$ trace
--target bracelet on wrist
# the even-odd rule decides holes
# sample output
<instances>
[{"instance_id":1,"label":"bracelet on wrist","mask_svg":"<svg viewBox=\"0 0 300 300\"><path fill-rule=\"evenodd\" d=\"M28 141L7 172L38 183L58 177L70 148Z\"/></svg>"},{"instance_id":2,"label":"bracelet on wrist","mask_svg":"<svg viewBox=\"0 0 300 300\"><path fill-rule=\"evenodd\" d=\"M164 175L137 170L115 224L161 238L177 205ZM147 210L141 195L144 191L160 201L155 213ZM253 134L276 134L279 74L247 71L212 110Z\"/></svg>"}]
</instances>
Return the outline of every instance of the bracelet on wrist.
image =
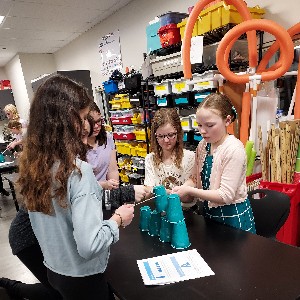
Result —
<instances>
[{"instance_id":1,"label":"bracelet on wrist","mask_svg":"<svg viewBox=\"0 0 300 300\"><path fill-rule=\"evenodd\" d=\"M125 228L122 217L120 214L115 212L114 215L120 216L119 217L121 221L120 226L123 226L121 227Z\"/></svg>"}]
</instances>

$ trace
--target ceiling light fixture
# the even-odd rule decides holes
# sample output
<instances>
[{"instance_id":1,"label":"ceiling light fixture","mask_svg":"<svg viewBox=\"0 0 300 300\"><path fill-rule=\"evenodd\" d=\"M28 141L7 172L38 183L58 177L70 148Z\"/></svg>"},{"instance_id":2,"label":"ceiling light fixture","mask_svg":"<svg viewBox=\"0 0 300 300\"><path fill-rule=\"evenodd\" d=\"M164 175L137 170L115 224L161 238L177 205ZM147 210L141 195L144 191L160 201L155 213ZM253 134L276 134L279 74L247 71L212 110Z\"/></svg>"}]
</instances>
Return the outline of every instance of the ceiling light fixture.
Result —
<instances>
[{"instance_id":1,"label":"ceiling light fixture","mask_svg":"<svg viewBox=\"0 0 300 300\"><path fill-rule=\"evenodd\" d=\"M0 26L4 20L5 16L0 16Z\"/></svg>"}]
</instances>

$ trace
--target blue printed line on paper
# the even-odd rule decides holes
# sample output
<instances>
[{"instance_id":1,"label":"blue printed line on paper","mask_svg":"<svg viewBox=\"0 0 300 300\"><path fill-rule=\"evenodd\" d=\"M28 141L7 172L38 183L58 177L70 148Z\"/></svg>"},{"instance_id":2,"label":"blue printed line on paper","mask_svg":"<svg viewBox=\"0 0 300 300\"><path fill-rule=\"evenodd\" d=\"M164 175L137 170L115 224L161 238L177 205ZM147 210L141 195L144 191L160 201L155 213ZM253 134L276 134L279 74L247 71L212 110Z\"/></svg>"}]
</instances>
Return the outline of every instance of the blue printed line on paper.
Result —
<instances>
[{"instance_id":1,"label":"blue printed line on paper","mask_svg":"<svg viewBox=\"0 0 300 300\"><path fill-rule=\"evenodd\" d=\"M185 276L185 275L177 261L175 257L173 256L171 256L170 259L172 262L176 270L180 276L181 277Z\"/></svg>"},{"instance_id":2,"label":"blue printed line on paper","mask_svg":"<svg viewBox=\"0 0 300 300\"><path fill-rule=\"evenodd\" d=\"M154 275L148 262L143 262L145 269L150 280L156 280L155 276Z\"/></svg>"}]
</instances>

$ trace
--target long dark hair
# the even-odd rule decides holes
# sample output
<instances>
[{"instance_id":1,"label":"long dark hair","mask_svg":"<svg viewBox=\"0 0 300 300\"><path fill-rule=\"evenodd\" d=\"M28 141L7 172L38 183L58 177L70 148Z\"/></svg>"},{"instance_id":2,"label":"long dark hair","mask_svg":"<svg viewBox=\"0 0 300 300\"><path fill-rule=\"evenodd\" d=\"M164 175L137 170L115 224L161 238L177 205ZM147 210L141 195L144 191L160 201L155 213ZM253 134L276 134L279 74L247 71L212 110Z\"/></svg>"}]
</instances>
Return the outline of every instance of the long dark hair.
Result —
<instances>
[{"instance_id":1,"label":"long dark hair","mask_svg":"<svg viewBox=\"0 0 300 300\"><path fill-rule=\"evenodd\" d=\"M43 82L36 92L30 108L30 115L26 141L24 145L24 149L21 155L19 168L20 172L20 176L18 182L25 206L28 210L41 212L47 214L51 214L52 210L52 197L58 198L58 204L64 208L68 206L65 198L67 191L67 183L70 175L76 168L74 159L78 156L84 160L86 156L86 147L81 140L83 125L79 114L81 110L89 107L92 101L86 89L77 83L67 78L60 75L56 75ZM58 167L54 175L55 189L53 189L53 169L55 162L59 162Z\"/></svg>"},{"instance_id":2,"label":"long dark hair","mask_svg":"<svg viewBox=\"0 0 300 300\"><path fill-rule=\"evenodd\" d=\"M96 141L97 141L99 146L105 145L106 148L107 142L107 133L104 125L101 122L101 127L99 132L97 136L96 137ZM100 114L101 114L101 112L99 108L95 102L91 103L90 112L94 111Z\"/></svg>"}]
</instances>

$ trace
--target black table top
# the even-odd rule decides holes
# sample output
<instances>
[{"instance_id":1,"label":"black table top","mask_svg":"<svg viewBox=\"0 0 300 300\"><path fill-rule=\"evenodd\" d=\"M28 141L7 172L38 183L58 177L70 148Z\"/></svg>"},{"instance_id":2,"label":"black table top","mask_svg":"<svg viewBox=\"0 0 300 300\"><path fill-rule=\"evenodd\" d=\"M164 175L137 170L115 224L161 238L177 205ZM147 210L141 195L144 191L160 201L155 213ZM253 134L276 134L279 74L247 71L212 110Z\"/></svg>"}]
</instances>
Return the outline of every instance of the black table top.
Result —
<instances>
[{"instance_id":1,"label":"black table top","mask_svg":"<svg viewBox=\"0 0 300 300\"><path fill-rule=\"evenodd\" d=\"M137 264L137 260L173 253L179 251L172 248L169 243L161 243L157 237L151 237L147 233L139 231L139 205L136 209L136 215L131 225L120 231L120 241L112 246L107 271L107 278L115 293L121 299L131 300L136 299L142 300L153 299L170 299L174 300L181 299L263 299L295 299L300 293L300 249L275 241L213 222L205 219L201 216L193 214L187 214L186 219L191 245L187 250L196 249L212 269L215 275L162 286L144 286Z\"/></svg>"}]
</instances>

